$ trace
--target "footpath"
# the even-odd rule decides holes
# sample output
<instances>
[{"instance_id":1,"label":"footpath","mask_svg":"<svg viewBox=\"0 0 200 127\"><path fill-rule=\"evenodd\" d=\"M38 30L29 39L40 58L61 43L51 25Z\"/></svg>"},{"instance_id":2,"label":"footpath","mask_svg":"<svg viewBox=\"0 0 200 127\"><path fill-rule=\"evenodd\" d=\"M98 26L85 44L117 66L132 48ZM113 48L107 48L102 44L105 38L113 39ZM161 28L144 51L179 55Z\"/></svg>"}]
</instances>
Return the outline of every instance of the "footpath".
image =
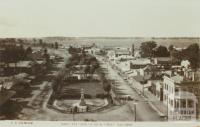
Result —
<instances>
[{"instance_id":1,"label":"footpath","mask_svg":"<svg viewBox=\"0 0 200 127\"><path fill-rule=\"evenodd\" d=\"M147 100L147 101L152 108L162 117L166 116L167 114L167 106L165 105L164 104L162 101L158 100L158 98L149 91L145 89L144 92L144 96L143 93L142 86L139 82L135 81L134 80L134 84L133 81L130 81L130 84L132 88L136 90L139 95L140 93L140 95L145 97Z\"/></svg>"},{"instance_id":2,"label":"footpath","mask_svg":"<svg viewBox=\"0 0 200 127\"><path fill-rule=\"evenodd\" d=\"M161 116L166 116L167 114L167 108L166 104L165 106L163 102L158 100L153 94L148 91L145 91L144 95L149 101L150 106L156 111L157 111L157 113Z\"/></svg>"}]
</instances>

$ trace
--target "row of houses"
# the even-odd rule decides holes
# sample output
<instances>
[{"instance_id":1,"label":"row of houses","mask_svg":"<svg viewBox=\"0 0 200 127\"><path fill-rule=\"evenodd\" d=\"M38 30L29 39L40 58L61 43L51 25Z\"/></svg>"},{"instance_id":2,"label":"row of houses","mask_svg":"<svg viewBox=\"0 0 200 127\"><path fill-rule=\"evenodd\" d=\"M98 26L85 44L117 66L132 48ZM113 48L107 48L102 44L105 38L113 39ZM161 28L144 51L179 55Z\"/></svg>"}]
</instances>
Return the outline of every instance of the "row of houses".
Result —
<instances>
[{"instance_id":1,"label":"row of houses","mask_svg":"<svg viewBox=\"0 0 200 127\"><path fill-rule=\"evenodd\" d=\"M164 105L168 107L167 115L169 119L174 120L193 120L200 119L200 104L197 102L200 102L200 70L192 70L190 67L190 63L188 60L184 60L179 64L173 63L170 57L145 58L140 58L139 55L134 56L127 50L120 54L118 52L119 50L114 49L109 51L108 52L107 57L111 65L120 72L124 79L130 81L128 82L134 83L135 88L142 92L146 91L150 93L156 97L158 101L161 101ZM133 82L133 80L139 82L137 83Z\"/></svg>"}]
</instances>

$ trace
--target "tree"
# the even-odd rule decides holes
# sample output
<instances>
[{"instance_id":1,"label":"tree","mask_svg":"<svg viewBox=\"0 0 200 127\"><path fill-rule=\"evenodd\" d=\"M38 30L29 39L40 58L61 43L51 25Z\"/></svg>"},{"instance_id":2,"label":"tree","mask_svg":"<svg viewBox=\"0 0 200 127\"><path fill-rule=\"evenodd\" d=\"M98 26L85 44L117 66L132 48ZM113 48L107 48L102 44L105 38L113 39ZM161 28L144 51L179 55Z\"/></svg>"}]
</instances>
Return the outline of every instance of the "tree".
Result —
<instances>
[{"instance_id":1,"label":"tree","mask_svg":"<svg viewBox=\"0 0 200 127\"><path fill-rule=\"evenodd\" d=\"M95 70L96 70L95 66L91 66L90 69L90 74L94 74Z\"/></svg>"},{"instance_id":2,"label":"tree","mask_svg":"<svg viewBox=\"0 0 200 127\"><path fill-rule=\"evenodd\" d=\"M142 57L153 57L154 55L154 50L153 49L157 46L156 42L152 41L147 41L149 42L143 42L140 47L141 51L140 53Z\"/></svg>"},{"instance_id":3,"label":"tree","mask_svg":"<svg viewBox=\"0 0 200 127\"><path fill-rule=\"evenodd\" d=\"M22 39L18 39L17 41L22 44L24 41Z\"/></svg>"},{"instance_id":4,"label":"tree","mask_svg":"<svg viewBox=\"0 0 200 127\"><path fill-rule=\"evenodd\" d=\"M111 84L106 80L104 81L103 82L103 88L107 93L109 95L111 88Z\"/></svg>"},{"instance_id":5,"label":"tree","mask_svg":"<svg viewBox=\"0 0 200 127\"><path fill-rule=\"evenodd\" d=\"M18 54L18 58L19 56L18 60L24 60L24 59L26 56L26 52L23 45L21 44L18 48L17 46L17 50L16 48Z\"/></svg>"},{"instance_id":6,"label":"tree","mask_svg":"<svg viewBox=\"0 0 200 127\"><path fill-rule=\"evenodd\" d=\"M32 53L32 48L30 47L29 46L26 50L26 54L28 55Z\"/></svg>"},{"instance_id":7,"label":"tree","mask_svg":"<svg viewBox=\"0 0 200 127\"><path fill-rule=\"evenodd\" d=\"M191 67L195 69L199 67L200 66L198 62L200 57L199 54L200 50L199 49L199 45L196 43L189 45L184 51L183 49L184 54L183 52L184 56L182 56L186 59L188 59L191 63Z\"/></svg>"},{"instance_id":8,"label":"tree","mask_svg":"<svg viewBox=\"0 0 200 127\"><path fill-rule=\"evenodd\" d=\"M2 61L4 61L7 66L8 67L9 67L9 63L11 63L11 54L10 56L11 52L10 53L11 49L10 46L6 46L4 52L2 54Z\"/></svg>"},{"instance_id":9,"label":"tree","mask_svg":"<svg viewBox=\"0 0 200 127\"><path fill-rule=\"evenodd\" d=\"M84 69L84 71L86 75L89 74L90 74L90 66L88 64Z\"/></svg>"},{"instance_id":10,"label":"tree","mask_svg":"<svg viewBox=\"0 0 200 127\"><path fill-rule=\"evenodd\" d=\"M174 50L174 46L172 45L171 44L168 48L168 49L170 52Z\"/></svg>"},{"instance_id":11,"label":"tree","mask_svg":"<svg viewBox=\"0 0 200 127\"><path fill-rule=\"evenodd\" d=\"M82 49L81 48L77 48L70 46L68 50L68 51L70 54L74 54L81 53Z\"/></svg>"},{"instance_id":12,"label":"tree","mask_svg":"<svg viewBox=\"0 0 200 127\"><path fill-rule=\"evenodd\" d=\"M58 49L58 42L55 42L55 49Z\"/></svg>"},{"instance_id":13,"label":"tree","mask_svg":"<svg viewBox=\"0 0 200 127\"><path fill-rule=\"evenodd\" d=\"M180 64L180 63L182 59L182 52L181 51L173 50L172 50L170 54L171 54L172 63Z\"/></svg>"},{"instance_id":14,"label":"tree","mask_svg":"<svg viewBox=\"0 0 200 127\"><path fill-rule=\"evenodd\" d=\"M200 54L199 56L200 49L199 51L199 45L196 43L189 45L187 48L180 51L178 51L172 48L172 45L170 49L169 47L171 54L170 52L173 62L176 61L180 62L181 60L186 59L190 61L191 65L192 68L196 69L200 66L198 61L199 61Z\"/></svg>"},{"instance_id":15,"label":"tree","mask_svg":"<svg viewBox=\"0 0 200 127\"><path fill-rule=\"evenodd\" d=\"M155 56L158 57L168 57L170 55L166 47L164 46L160 46L156 49L155 54Z\"/></svg>"},{"instance_id":16,"label":"tree","mask_svg":"<svg viewBox=\"0 0 200 127\"><path fill-rule=\"evenodd\" d=\"M49 67L50 63L50 55L46 52L48 52L46 48L44 50L44 57L46 62L46 66Z\"/></svg>"},{"instance_id":17,"label":"tree","mask_svg":"<svg viewBox=\"0 0 200 127\"><path fill-rule=\"evenodd\" d=\"M42 46L43 46L43 40L41 39L39 39L39 45Z\"/></svg>"}]
</instances>

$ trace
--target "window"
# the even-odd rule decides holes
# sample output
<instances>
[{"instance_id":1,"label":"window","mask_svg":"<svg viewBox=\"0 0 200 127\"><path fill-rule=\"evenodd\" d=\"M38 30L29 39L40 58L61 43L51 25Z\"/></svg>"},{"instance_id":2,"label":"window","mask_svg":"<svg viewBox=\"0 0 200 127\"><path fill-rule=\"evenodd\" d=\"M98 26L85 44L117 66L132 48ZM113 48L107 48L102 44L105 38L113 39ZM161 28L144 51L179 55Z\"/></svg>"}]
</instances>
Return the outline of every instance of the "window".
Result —
<instances>
[{"instance_id":1,"label":"window","mask_svg":"<svg viewBox=\"0 0 200 127\"><path fill-rule=\"evenodd\" d=\"M180 114L183 114L184 113L182 109Z\"/></svg>"},{"instance_id":2,"label":"window","mask_svg":"<svg viewBox=\"0 0 200 127\"><path fill-rule=\"evenodd\" d=\"M191 88L189 88L189 92L193 93L193 89Z\"/></svg>"},{"instance_id":3,"label":"window","mask_svg":"<svg viewBox=\"0 0 200 127\"><path fill-rule=\"evenodd\" d=\"M193 108L193 101L191 100L187 100L187 103L189 108Z\"/></svg>"},{"instance_id":4,"label":"window","mask_svg":"<svg viewBox=\"0 0 200 127\"><path fill-rule=\"evenodd\" d=\"M178 108L179 108L179 100L175 100L175 107Z\"/></svg>"},{"instance_id":5,"label":"window","mask_svg":"<svg viewBox=\"0 0 200 127\"><path fill-rule=\"evenodd\" d=\"M173 106L173 100L169 101L171 102L171 106Z\"/></svg>"},{"instance_id":6,"label":"window","mask_svg":"<svg viewBox=\"0 0 200 127\"><path fill-rule=\"evenodd\" d=\"M178 88L175 88L175 93L176 93L180 90Z\"/></svg>"},{"instance_id":7,"label":"window","mask_svg":"<svg viewBox=\"0 0 200 127\"><path fill-rule=\"evenodd\" d=\"M195 89L195 90L194 94L197 95L198 95L198 89Z\"/></svg>"},{"instance_id":8,"label":"window","mask_svg":"<svg viewBox=\"0 0 200 127\"><path fill-rule=\"evenodd\" d=\"M180 104L181 108L185 108L186 106L186 100L184 99L179 100L181 101L181 106Z\"/></svg>"},{"instance_id":9,"label":"window","mask_svg":"<svg viewBox=\"0 0 200 127\"><path fill-rule=\"evenodd\" d=\"M166 100L166 95L164 95L164 100Z\"/></svg>"}]
</instances>

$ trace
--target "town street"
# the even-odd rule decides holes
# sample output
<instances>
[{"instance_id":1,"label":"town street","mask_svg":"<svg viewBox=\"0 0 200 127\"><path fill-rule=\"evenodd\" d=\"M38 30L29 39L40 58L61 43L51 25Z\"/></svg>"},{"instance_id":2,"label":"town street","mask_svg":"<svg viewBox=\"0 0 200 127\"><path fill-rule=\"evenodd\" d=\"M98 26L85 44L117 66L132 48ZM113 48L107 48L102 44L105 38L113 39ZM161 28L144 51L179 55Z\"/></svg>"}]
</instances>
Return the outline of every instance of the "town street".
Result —
<instances>
[{"instance_id":1,"label":"town street","mask_svg":"<svg viewBox=\"0 0 200 127\"><path fill-rule=\"evenodd\" d=\"M148 103L149 102L145 102L146 99L138 94L134 89L130 87L126 81L124 81L122 77L118 74L116 70L112 69L112 68L108 62L103 61L103 58L101 57L96 56L99 61L101 61L102 65L100 65L104 68L107 68L108 72L107 73L107 77L110 79L115 80L115 86L116 88L121 90L120 92L126 95L129 95L133 97L134 99L139 100L136 105L136 117L137 121L162 121L162 120L155 110L152 109ZM134 109L134 101L131 101L127 103L130 106L131 110Z\"/></svg>"}]
</instances>

